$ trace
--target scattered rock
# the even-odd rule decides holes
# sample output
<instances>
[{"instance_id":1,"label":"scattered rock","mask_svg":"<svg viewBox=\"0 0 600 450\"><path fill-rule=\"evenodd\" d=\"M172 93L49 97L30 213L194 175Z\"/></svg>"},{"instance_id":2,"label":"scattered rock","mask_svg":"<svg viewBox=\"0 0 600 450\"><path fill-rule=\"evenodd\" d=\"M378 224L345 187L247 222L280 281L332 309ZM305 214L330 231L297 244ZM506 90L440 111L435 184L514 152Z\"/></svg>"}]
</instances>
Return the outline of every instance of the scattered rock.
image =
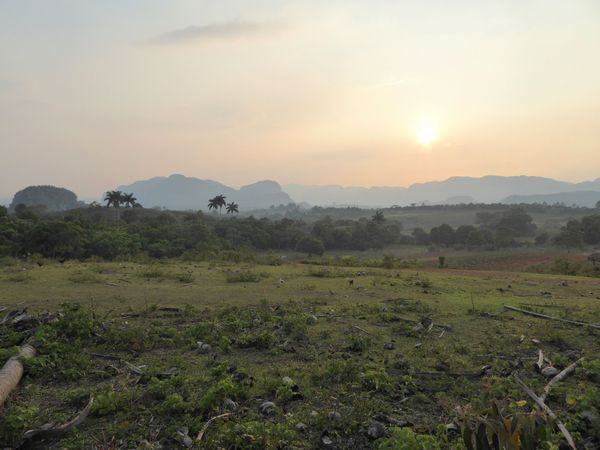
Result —
<instances>
[{"instance_id":1,"label":"scattered rock","mask_svg":"<svg viewBox=\"0 0 600 450\"><path fill-rule=\"evenodd\" d=\"M336 411L331 411L328 415L329 420L334 421L341 421L342 417L340 413Z\"/></svg>"},{"instance_id":2,"label":"scattered rock","mask_svg":"<svg viewBox=\"0 0 600 450\"><path fill-rule=\"evenodd\" d=\"M224 410L233 411L237 410L238 408L238 404L234 401L231 399L227 398L223 401L223 405L222 405Z\"/></svg>"},{"instance_id":3,"label":"scattered rock","mask_svg":"<svg viewBox=\"0 0 600 450\"><path fill-rule=\"evenodd\" d=\"M551 378L558 374L559 372L559 370L552 366L548 366L541 370L542 375L547 378Z\"/></svg>"},{"instance_id":4,"label":"scattered rock","mask_svg":"<svg viewBox=\"0 0 600 450\"><path fill-rule=\"evenodd\" d=\"M312 417L313 417L313 418L318 416L318 412L314 410L312 410L309 415Z\"/></svg>"},{"instance_id":5,"label":"scattered rock","mask_svg":"<svg viewBox=\"0 0 600 450\"><path fill-rule=\"evenodd\" d=\"M274 414L276 409L276 405L273 402L267 401L261 404L259 409L262 414L266 415L270 415Z\"/></svg>"},{"instance_id":6,"label":"scattered rock","mask_svg":"<svg viewBox=\"0 0 600 450\"><path fill-rule=\"evenodd\" d=\"M212 349L211 345L198 341L197 344L197 352L200 354L209 354L212 350Z\"/></svg>"},{"instance_id":7,"label":"scattered rock","mask_svg":"<svg viewBox=\"0 0 600 450\"><path fill-rule=\"evenodd\" d=\"M308 431L308 426L305 424L301 422L298 422L295 426L296 431L301 432L299 433L304 433Z\"/></svg>"},{"instance_id":8,"label":"scattered rock","mask_svg":"<svg viewBox=\"0 0 600 450\"><path fill-rule=\"evenodd\" d=\"M386 429L384 425L379 422L375 422L367 429L367 434L369 438L375 440L380 438L384 436L386 432Z\"/></svg>"},{"instance_id":9,"label":"scattered rock","mask_svg":"<svg viewBox=\"0 0 600 450\"><path fill-rule=\"evenodd\" d=\"M531 339L531 342L537 345L540 345L541 343L541 341L537 339Z\"/></svg>"},{"instance_id":10,"label":"scattered rock","mask_svg":"<svg viewBox=\"0 0 600 450\"><path fill-rule=\"evenodd\" d=\"M324 431L321 436L320 440L322 445L325 446L331 446L333 443L330 437L329 436L327 431Z\"/></svg>"},{"instance_id":11,"label":"scattered rock","mask_svg":"<svg viewBox=\"0 0 600 450\"><path fill-rule=\"evenodd\" d=\"M440 362L435 366L436 370L443 372L448 372L450 368L448 364L444 362Z\"/></svg>"},{"instance_id":12,"label":"scattered rock","mask_svg":"<svg viewBox=\"0 0 600 450\"><path fill-rule=\"evenodd\" d=\"M418 348L420 348L422 345L422 343L418 343L413 347Z\"/></svg>"},{"instance_id":13,"label":"scattered rock","mask_svg":"<svg viewBox=\"0 0 600 450\"><path fill-rule=\"evenodd\" d=\"M291 340L285 340L282 347L285 352L291 353L296 351L296 350Z\"/></svg>"},{"instance_id":14,"label":"scattered rock","mask_svg":"<svg viewBox=\"0 0 600 450\"><path fill-rule=\"evenodd\" d=\"M568 287L569 285L567 281L562 281L561 280L560 285L564 287Z\"/></svg>"},{"instance_id":15,"label":"scattered rock","mask_svg":"<svg viewBox=\"0 0 600 450\"><path fill-rule=\"evenodd\" d=\"M587 410L585 411L584 411L580 414L581 418L589 424L593 424L597 422L599 418L591 411Z\"/></svg>"},{"instance_id":16,"label":"scattered rock","mask_svg":"<svg viewBox=\"0 0 600 450\"><path fill-rule=\"evenodd\" d=\"M313 325L317 323L318 319L316 316L317 315L310 315L307 320L307 323L311 325Z\"/></svg>"},{"instance_id":17,"label":"scattered rock","mask_svg":"<svg viewBox=\"0 0 600 450\"><path fill-rule=\"evenodd\" d=\"M394 348L394 343L390 342L389 342L385 344L384 344L383 348L386 350L393 350Z\"/></svg>"},{"instance_id":18,"label":"scattered rock","mask_svg":"<svg viewBox=\"0 0 600 450\"><path fill-rule=\"evenodd\" d=\"M404 420L400 420L382 413L380 413L375 416L374 417L375 420L381 422L386 423L389 425L404 427L411 425L408 421Z\"/></svg>"},{"instance_id":19,"label":"scattered rock","mask_svg":"<svg viewBox=\"0 0 600 450\"><path fill-rule=\"evenodd\" d=\"M177 431L177 438L180 443L186 448L191 448L193 445L193 441L191 437L189 436L189 432L187 427L184 427Z\"/></svg>"},{"instance_id":20,"label":"scattered rock","mask_svg":"<svg viewBox=\"0 0 600 450\"><path fill-rule=\"evenodd\" d=\"M293 385L294 383L294 382L289 376L286 376L282 377L282 383L285 385Z\"/></svg>"},{"instance_id":21,"label":"scattered rock","mask_svg":"<svg viewBox=\"0 0 600 450\"><path fill-rule=\"evenodd\" d=\"M458 433L460 432L460 427L459 429L458 425L453 422L445 425L447 432L451 432Z\"/></svg>"}]
</instances>

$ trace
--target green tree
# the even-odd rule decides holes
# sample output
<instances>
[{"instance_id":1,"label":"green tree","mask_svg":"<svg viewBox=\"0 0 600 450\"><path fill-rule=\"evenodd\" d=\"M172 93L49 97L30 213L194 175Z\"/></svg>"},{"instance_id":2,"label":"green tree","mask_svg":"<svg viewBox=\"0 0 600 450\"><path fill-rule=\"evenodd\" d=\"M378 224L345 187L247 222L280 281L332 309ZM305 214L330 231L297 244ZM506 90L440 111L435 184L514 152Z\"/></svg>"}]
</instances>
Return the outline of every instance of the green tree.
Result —
<instances>
[{"instance_id":1,"label":"green tree","mask_svg":"<svg viewBox=\"0 0 600 450\"><path fill-rule=\"evenodd\" d=\"M415 244L420 245L428 245L430 242L430 235L422 228L418 227L413 229L412 234L413 237L415 241Z\"/></svg>"},{"instance_id":2,"label":"green tree","mask_svg":"<svg viewBox=\"0 0 600 450\"><path fill-rule=\"evenodd\" d=\"M306 253L310 256L315 255L319 256L323 255L325 249L322 241L311 236L306 236L301 238L297 245L297 251L304 253Z\"/></svg>"},{"instance_id":3,"label":"green tree","mask_svg":"<svg viewBox=\"0 0 600 450\"><path fill-rule=\"evenodd\" d=\"M455 241L455 233L453 229L449 224L443 224L439 226L432 228L430 232L430 238L432 242L438 245L449 246L453 245Z\"/></svg>"},{"instance_id":4,"label":"green tree","mask_svg":"<svg viewBox=\"0 0 600 450\"><path fill-rule=\"evenodd\" d=\"M386 220L382 211L376 211L374 215L372 217L372 221L377 224L382 224Z\"/></svg>"},{"instance_id":5,"label":"green tree","mask_svg":"<svg viewBox=\"0 0 600 450\"><path fill-rule=\"evenodd\" d=\"M557 245L566 247L569 250L573 248L581 248L583 245L583 233L581 227L581 223L576 220L571 220L563 227L562 227L560 232L555 238L555 242Z\"/></svg>"},{"instance_id":6,"label":"green tree","mask_svg":"<svg viewBox=\"0 0 600 450\"><path fill-rule=\"evenodd\" d=\"M45 220L39 222L31 229L26 238L25 243L25 251L29 253L38 253L46 257L59 258L76 258L83 255L85 241L83 228L78 224L70 221L54 220Z\"/></svg>"},{"instance_id":7,"label":"green tree","mask_svg":"<svg viewBox=\"0 0 600 450\"><path fill-rule=\"evenodd\" d=\"M600 214L593 214L595 215L586 216L581 219L581 230L583 235L583 239L586 244L595 245L600 243Z\"/></svg>"}]
</instances>

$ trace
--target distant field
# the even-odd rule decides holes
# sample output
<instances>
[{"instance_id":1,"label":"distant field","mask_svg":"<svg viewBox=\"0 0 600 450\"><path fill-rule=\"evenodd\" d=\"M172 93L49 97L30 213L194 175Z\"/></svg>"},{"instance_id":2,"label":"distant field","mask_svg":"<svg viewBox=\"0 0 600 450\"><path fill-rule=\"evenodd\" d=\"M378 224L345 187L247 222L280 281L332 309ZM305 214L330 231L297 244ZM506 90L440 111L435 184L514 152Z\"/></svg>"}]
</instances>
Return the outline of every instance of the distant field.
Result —
<instances>
[{"instance_id":1,"label":"distant field","mask_svg":"<svg viewBox=\"0 0 600 450\"><path fill-rule=\"evenodd\" d=\"M600 428L594 428L580 414L600 408L600 337L598 331L503 311L506 304L558 317L600 324L600 279L466 269L388 269L329 267L292 263L270 266L170 262L154 263L70 263L20 264L0 266L0 304L9 310L27 306L30 312L56 311L65 303L81 303L83 310L67 313L71 324L51 326L38 338L39 354L30 365L30 371L6 404L5 421L0 427L0 443L8 448L17 444L23 430L71 417L84 406L92 393L97 403L86 422L59 440L47 443L47 448L159 448L180 448L182 426L193 439L212 416L233 412L212 423L196 448L319 448L325 436L332 441L330 448L376 448L386 443L394 426L409 426L414 432L432 434L444 449L458 444L458 437L444 427L471 413L477 415L489 408L491 399L497 399L506 413L523 414L533 406L509 376L516 371L538 393L547 381L532 369L540 348L559 370L582 356L599 364L590 364L557 385L548 400L579 442L592 448L600 442ZM1 332L4 360L24 336L4 327ZM143 371L139 376L118 360L95 357L91 353L118 356ZM196 352L196 340L211 344L207 355ZM370 436L374 423L384 424L382 436ZM554 430L548 440L557 443L562 437ZM492 366L482 378L476 375L486 365Z\"/></svg>"}]
</instances>

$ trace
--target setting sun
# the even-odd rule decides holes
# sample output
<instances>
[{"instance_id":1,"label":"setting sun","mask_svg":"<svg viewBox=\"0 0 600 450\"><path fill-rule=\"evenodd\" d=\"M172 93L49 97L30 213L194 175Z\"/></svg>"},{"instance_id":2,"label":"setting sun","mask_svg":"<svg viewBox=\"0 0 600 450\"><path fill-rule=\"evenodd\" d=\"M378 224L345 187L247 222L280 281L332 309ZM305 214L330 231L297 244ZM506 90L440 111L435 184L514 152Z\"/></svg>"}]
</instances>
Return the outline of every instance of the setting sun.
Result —
<instances>
[{"instance_id":1,"label":"setting sun","mask_svg":"<svg viewBox=\"0 0 600 450\"><path fill-rule=\"evenodd\" d=\"M417 131L417 139L419 143L424 146L428 146L437 140L437 133L436 129L432 126L428 124L422 124Z\"/></svg>"}]
</instances>

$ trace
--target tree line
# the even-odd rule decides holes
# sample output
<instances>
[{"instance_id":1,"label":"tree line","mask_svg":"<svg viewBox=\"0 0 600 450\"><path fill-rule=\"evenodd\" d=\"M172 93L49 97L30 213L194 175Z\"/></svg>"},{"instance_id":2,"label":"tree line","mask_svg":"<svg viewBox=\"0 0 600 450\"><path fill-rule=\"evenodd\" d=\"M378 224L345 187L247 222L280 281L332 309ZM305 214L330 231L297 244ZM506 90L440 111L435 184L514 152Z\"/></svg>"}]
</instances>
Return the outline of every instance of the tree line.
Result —
<instances>
[{"instance_id":1,"label":"tree line","mask_svg":"<svg viewBox=\"0 0 600 450\"><path fill-rule=\"evenodd\" d=\"M324 217L312 223L288 218L278 219L247 217L221 217L202 213L161 211L135 207L137 201L134 197L116 221L107 208L92 208L48 215L38 215L33 208L20 208L10 215L5 208L0 208L0 256L20 257L35 254L53 258L82 258L97 257L109 260L144 255L152 258L189 257L208 258L226 252L279 250L300 252L312 255L320 255L329 250L355 250L380 249L396 244L475 249L493 249L524 245L562 245L570 247L600 244L600 214L593 214L582 219L569 221L555 237L538 230L531 218L522 208L515 207L503 212L485 212L478 214L476 225L463 225L455 228L445 223L427 230L417 228L408 233L403 232L401 223L389 219L379 210L370 217L355 220ZM215 199L210 199L214 211L220 207ZM112 199L110 205L116 207Z\"/></svg>"}]
</instances>

